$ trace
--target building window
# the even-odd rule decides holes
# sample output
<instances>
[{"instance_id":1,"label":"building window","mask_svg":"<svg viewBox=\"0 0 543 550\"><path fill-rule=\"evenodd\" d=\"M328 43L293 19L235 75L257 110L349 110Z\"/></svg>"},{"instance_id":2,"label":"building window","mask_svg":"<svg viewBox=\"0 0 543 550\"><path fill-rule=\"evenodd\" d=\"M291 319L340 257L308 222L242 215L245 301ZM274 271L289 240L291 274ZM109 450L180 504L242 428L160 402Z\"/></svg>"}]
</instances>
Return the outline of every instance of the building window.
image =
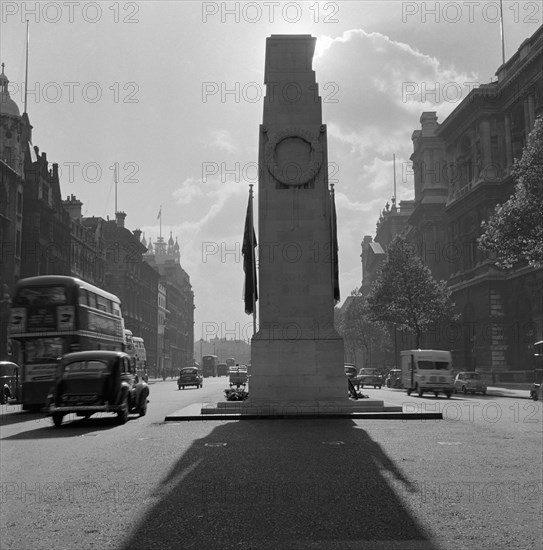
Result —
<instances>
[{"instance_id":1,"label":"building window","mask_svg":"<svg viewBox=\"0 0 543 550\"><path fill-rule=\"evenodd\" d=\"M16 258L20 259L21 255L21 233L20 229L17 229L16 234L16 250L15 252Z\"/></svg>"},{"instance_id":2,"label":"building window","mask_svg":"<svg viewBox=\"0 0 543 550\"><path fill-rule=\"evenodd\" d=\"M11 165L12 156L12 152L11 147L6 146L5 148L4 146L4 161L9 165Z\"/></svg>"}]
</instances>

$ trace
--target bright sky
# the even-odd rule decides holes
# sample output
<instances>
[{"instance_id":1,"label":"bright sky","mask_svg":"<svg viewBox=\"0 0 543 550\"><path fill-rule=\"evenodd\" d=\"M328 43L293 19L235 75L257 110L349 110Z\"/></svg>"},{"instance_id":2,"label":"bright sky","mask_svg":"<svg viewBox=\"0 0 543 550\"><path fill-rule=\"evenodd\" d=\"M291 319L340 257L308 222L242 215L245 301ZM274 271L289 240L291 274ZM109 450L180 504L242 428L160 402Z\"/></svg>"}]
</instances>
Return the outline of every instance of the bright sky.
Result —
<instances>
[{"instance_id":1,"label":"bright sky","mask_svg":"<svg viewBox=\"0 0 543 550\"><path fill-rule=\"evenodd\" d=\"M328 127L329 182L335 183L339 240L340 284L342 300L361 284L360 244L364 235L374 235L379 212L393 194L393 153L396 157L398 200L413 198L413 182L408 163L412 150L411 136L423 111L435 110L441 122L477 83L491 82L501 62L499 1L404 2L400 1L293 2L75 1L44 2L2 1L0 48L13 97L22 111L24 95L26 20L30 20L30 45L28 111L33 128L33 143L60 167L62 197L74 194L83 202L83 215L114 217L113 165L119 166L118 209L127 212L126 225L131 230L139 228L154 242L159 232L158 211L162 204L162 235L179 237L182 267L189 273L195 295L195 337L250 338L253 319L244 313L241 246L249 183L257 184L258 138L265 92L263 81L266 37L275 34L310 34L318 38L314 68L323 104L323 121ZM542 1L503 1L506 59L543 23Z\"/></svg>"}]
</instances>

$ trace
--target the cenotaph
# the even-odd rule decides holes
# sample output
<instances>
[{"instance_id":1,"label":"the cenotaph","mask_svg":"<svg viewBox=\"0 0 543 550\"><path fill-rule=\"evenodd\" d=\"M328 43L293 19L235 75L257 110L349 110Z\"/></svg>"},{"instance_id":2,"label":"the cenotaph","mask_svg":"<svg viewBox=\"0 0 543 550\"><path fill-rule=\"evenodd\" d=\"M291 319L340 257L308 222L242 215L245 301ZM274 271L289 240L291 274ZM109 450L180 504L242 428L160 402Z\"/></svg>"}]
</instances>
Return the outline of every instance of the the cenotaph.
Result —
<instances>
[{"instance_id":1,"label":"the cenotaph","mask_svg":"<svg viewBox=\"0 0 543 550\"><path fill-rule=\"evenodd\" d=\"M266 93L259 145L258 228L259 263L259 329L252 339L249 396L243 407L284 414L357 411L382 407L384 402L366 399L355 401L349 400L346 378L344 374L344 344L334 327L334 294L333 227L331 193L328 183L327 130L322 123L321 101L312 64L316 39L309 35L273 35L267 38L265 68Z\"/></svg>"}]
</instances>

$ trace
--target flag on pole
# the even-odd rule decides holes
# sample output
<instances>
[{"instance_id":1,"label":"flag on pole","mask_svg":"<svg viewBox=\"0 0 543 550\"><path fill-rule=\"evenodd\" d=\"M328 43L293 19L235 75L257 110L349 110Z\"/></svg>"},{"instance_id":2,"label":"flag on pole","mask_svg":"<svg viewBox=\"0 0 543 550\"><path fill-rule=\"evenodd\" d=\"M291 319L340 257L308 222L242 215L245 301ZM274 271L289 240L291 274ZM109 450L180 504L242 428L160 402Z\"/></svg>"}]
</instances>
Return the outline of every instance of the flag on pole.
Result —
<instances>
[{"instance_id":1,"label":"flag on pole","mask_svg":"<svg viewBox=\"0 0 543 550\"><path fill-rule=\"evenodd\" d=\"M339 277L338 254L337 224L335 201L335 195L334 186L331 185L330 197L331 201L331 241L332 263L333 294L336 305L340 300Z\"/></svg>"},{"instance_id":2,"label":"flag on pole","mask_svg":"<svg viewBox=\"0 0 543 550\"><path fill-rule=\"evenodd\" d=\"M34 146L32 145L30 141L28 143L30 160L32 164L33 163L38 162L37 156L35 152Z\"/></svg>"},{"instance_id":3,"label":"flag on pole","mask_svg":"<svg viewBox=\"0 0 543 550\"><path fill-rule=\"evenodd\" d=\"M255 250L257 243L253 222L252 186L251 184L245 223L242 251L243 259L243 266L245 274L244 291L243 295L245 306L245 313L255 315L256 305L258 298L256 257Z\"/></svg>"},{"instance_id":4,"label":"flag on pole","mask_svg":"<svg viewBox=\"0 0 543 550\"><path fill-rule=\"evenodd\" d=\"M161 208L160 206L159 212L157 216L157 221L159 218L160 220L162 215L161 212Z\"/></svg>"}]
</instances>

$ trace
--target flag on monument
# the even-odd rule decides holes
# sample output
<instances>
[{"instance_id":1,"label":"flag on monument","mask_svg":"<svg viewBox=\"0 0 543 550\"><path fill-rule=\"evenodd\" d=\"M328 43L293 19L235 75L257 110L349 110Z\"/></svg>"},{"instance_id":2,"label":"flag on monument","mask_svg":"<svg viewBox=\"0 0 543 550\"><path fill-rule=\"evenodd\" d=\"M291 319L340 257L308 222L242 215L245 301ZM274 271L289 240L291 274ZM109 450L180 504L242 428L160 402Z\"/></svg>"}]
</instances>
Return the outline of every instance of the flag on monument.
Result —
<instances>
[{"instance_id":1,"label":"flag on monument","mask_svg":"<svg viewBox=\"0 0 543 550\"><path fill-rule=\"evenodd\" d=\"M161 212L161 208L160 206L159 212L157 216L157 220L160 219L161 219L161 214L162 216Z\"/></svg>"},{"instance_id":2,"label":"flag on monument","mask_svg":"<svg viewBox=\"0 0 543 550\"><path fill-rule=\"evenodd\" d=\"M339 277L338 254L337 224L337 220L335 202L335 192L332 185L330 196L331 198L331 238L332 260L333 293L334 298L336 305L340 300Z\"/></svg>"},{"instance_id":3,"label":"flag on monument","mask_svg":"<svg viewBox=\"0 0 543 550\"><path fill-rule=\"evenodd\" d=\"M255 250L257 242L253 224L252 191L250 193L246 216L242 249L243 261L243 266L245 274L244 293L245 312L248 314L253 314L255 310L255 304L258 299L256 259Z\"/></svg>"}]
</instances>

